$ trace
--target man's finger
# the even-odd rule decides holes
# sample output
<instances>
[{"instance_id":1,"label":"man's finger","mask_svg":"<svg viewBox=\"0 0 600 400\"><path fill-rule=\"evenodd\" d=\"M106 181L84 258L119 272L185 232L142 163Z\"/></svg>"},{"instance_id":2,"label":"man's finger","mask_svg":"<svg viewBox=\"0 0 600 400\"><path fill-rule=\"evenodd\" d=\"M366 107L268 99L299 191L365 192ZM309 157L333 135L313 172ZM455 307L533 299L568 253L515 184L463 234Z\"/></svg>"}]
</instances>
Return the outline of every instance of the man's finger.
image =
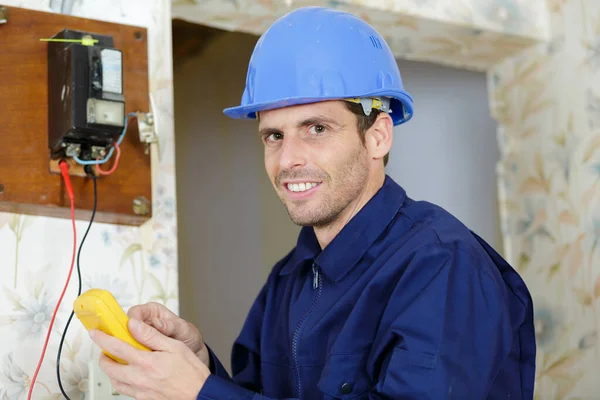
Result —
<instances>
[{"instance_id":1,"label":"man's finger","mask_svg":"<svg viewBox=\"0 0 600 400\"><path fill-rule=\"evenodd\" d=\"M127 313L128 317L131 318L137 319L142 321L146 321L150 320L154 318L160 317L161 313L160 307L158 303L151 302L146 304L138 305L134 306L129 309Z\"/></svg>"},{"instance_id":2,"label":"man's finger","mask_svg":"<svg viewBox=\"0 0 600 400\"><path fill-rule=\"evenodd\" d=\"M102 371L111 379L120 378L126 379L127 372L126 370L127 366L118 363L110 358L105 354L101 352L99 359L99 366Z\"/></svg>"},{"instance_id":3,"label":"man's finger","mask_svg":"<svg viewBox=\"0 0 600 400\"><path fill-rule=\"evenodd\" d=\"M129 330L131 334L137 341L153 350L164 351L168 351L173 350L174 340L166 336L150 325L135 319L130 319L128 325Z\"/></svg>"},{"instance_id":4,"label":"man's finger","mask_svg":"<svg viewBox=\"0 0 600 400\"><path fill-rule=\"evenodd\" d=\"M188 323L184 320L179 318L175 319L153 318L149 323L163 334L177 340L184 341L190 337L190 328Z\"/></svg>"},{"instance_id":5,"label":"man's finger","mask_svg":"<svg viewBox=\"0 0 600 400\"><path fill-rule=\"evenodd\" d=\"M150 302L148 303L134 306L129 309L127 313L128 317L136 319L143 321L149 321L154 318L163 318L165 319L178 318L176 314L163 305L159 303L155 302Z\"/></svg>"},{"instance_id":6,"label":"man's finger","mask_svg":"<svg viewBox=\"0 0 600 400\"><path fill-rule=\"evenodd\" d=\"M90 330L89 335L99 348L120 359L128 363L138 363L140 359L139 351L127 343L121 340L107 334L99 330Z\"/></svg>"},{"instance_id":7,"label":"man's finger","mask_svg":"<svg viewBox=\"0 0 600 400\"><path fill-rule=\"evenodd\" d=\"M194 336L191 331L192 330L188 322L180 318L170 310L158 303L152 302L146 304L134 306L129 309L127 314L129 318L145 322L155 328L164 335L182 341L188 341L190 337Z\"/></svg>"},{"instance_id":8,"label":"man's finger","mask_svg":"<svg viewBox=\"0 0 600 400\"><path fill-rule=\"evenodd\" d=\"M133 383L130 379L131 369L121 364L117 363L102 353L99 359L99 364L100 368L107 376L110 380L113 387L120 394L132 397L136 394L134 388L129 383Z\"/></svg>"},{"instance_id":9,"label":"man's finger","mask_svg":"<svg viewBox=\"0 0 600 400\"><path fill-rule=\"evenodd\" d=\"M145 322L155 328L164 335L170 337L175 333L174 324L168 320L156 317L157 318L153 318L150 320Z\"/></svg>"},{"instance_id":10,"label":"man's finger","mask_svg":"<svg viewBox=\"0 0 600 400\"><path fill-rule=\"evenodd\" d=\"M138 395L138 392L131 386L125 383L118 381L111 382L111 383L113 387L118 394L134 398Z\"/></svg>"}]
</instances>

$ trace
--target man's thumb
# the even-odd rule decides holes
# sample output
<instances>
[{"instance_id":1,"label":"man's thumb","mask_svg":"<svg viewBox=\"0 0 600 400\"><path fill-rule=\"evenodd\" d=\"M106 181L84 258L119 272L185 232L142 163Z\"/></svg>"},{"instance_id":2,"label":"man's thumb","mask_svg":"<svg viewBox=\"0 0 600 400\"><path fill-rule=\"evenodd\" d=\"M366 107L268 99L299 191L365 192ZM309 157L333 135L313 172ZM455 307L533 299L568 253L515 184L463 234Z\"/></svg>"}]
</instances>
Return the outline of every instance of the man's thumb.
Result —
<instances>
[{"instance_id":1,"label":"man's thumb","mask_svg":"<svg viewBox=\"0 0 600 400\"><path fill-rule=\"evenodd\" d=\"M170 339L162 334L155 328L147 324L136 319L129 319L128 327L130 332L134 339L138 341L141 344L153 350L166 351L169 347L169 343Z\"/></svg>"},{"instance_id":2,"label":"man's thumb","mask_svg":"<svg viewBox=\"0 0 600 400\"><path fill-rule=\"evenodd\" d=\"M173 325L170 321L160 318L156 317L151 320L151 325L164 335L170 337L172 337L173 333Z\"/></svg>"}]
</instances>

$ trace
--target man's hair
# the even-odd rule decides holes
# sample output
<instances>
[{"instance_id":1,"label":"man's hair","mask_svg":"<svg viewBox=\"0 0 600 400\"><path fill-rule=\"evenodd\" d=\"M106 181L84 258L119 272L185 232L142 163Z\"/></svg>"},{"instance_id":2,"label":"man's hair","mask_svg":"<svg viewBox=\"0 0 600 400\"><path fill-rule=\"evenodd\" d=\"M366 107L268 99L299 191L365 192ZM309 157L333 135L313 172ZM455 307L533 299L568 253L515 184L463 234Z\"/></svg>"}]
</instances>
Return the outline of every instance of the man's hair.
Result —
<instances>
[{"instance_id":1,"label":"man's hair","mask_svg":"<svg viewBox=\"0 0 600 400\"><path fill-rule=\"evenodd\" d=\"M358 103L353 103L348 101L344 101L347 107L352 113L356 115L357 119L357 126L362 143L365 144L366 138L365 140L366 133L373 125L377 118L377 117L382 111L374 109L373 108L369 116L365 115L362 105ZM389 153L384 156L383 162L385 167L387 165L389 158Z\"/></svg>"}]
</instances>

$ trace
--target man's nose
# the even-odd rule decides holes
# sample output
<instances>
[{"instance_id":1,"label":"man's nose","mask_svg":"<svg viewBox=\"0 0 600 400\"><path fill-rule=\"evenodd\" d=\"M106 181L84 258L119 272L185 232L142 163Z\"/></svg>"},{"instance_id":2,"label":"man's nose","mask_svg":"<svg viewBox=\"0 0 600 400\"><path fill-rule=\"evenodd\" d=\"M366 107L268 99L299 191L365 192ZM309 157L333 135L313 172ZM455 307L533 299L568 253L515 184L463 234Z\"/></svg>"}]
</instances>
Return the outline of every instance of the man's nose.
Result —
<instances>
[{"instance_id":1,"label":"man's nose","mask_svg":"<svg viewBox=\"0 0 600 400\"><path fill-rule=\"evenodd\" d=\"M291 169L306 166L306 157L307 153L306 144L300 139L290 135L286 135L282 140L282 144L280 148L280 165L281 169Z\"/></svg>"}]
</instances>

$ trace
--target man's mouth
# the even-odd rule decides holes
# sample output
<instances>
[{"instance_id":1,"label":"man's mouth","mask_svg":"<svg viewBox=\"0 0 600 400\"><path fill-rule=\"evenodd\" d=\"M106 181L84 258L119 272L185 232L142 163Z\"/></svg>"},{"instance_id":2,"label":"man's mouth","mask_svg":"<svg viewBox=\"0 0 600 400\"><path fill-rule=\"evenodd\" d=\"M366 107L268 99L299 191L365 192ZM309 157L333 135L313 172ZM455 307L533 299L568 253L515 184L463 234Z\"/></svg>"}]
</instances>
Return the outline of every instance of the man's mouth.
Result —
<instances>
[{"instance_id":1,"label":"man's mouth","mask_svg":"<svg viewBox=\"0 0 600 400\"><path fill-rule=\"evenodd\" d=\"M309 190L319 185L321 183L319 182L301 182L299 183L287 183L284 185L289 191L297 193L300 192L304 192Z\"/></svg>"}]
</instances>

